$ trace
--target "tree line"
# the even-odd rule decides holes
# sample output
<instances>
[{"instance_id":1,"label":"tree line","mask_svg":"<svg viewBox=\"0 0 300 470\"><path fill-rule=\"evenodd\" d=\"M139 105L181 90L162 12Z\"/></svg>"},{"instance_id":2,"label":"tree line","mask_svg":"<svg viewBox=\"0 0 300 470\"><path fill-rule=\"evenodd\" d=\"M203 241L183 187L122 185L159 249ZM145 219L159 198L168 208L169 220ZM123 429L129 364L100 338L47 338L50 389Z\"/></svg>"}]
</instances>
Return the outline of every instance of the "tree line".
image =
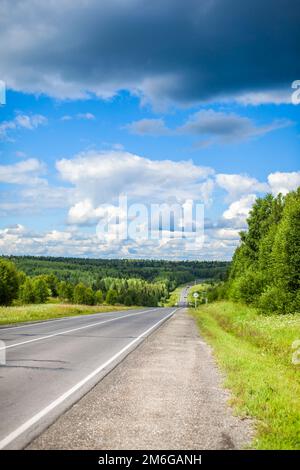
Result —
<instances>
[{"instance_id":1,"label":"tree line","mask_svg":"<svg viewBox=\"0 0 300 470\"><path fill-rule=\"evenodd\" d=\"M68 302L79 304L95 305L105 303L112 305L117 304L134 305L157 306L160 301L164 301L169 295L168 284L162 281L150 282L136 278L131 278L127 279L108 277L99 279L91 285L83 282L74 283L64 280L59 280L55 273L41 274L32 277L28 276L22 271L18 270L15 264L10 260L1 258L0 261L0 305L9 305L13 303L21 304L44 303L51 297L56 298L64 302Z\"/></svg>"},{"instance_id":2,"label":"tree line","mask_svg":"<svg viewBox=\"0 0 300 470\"><path fill-rule=\"evenodd\" d=\"M229 263L220 261L181 261L129 259L93 259L77 258L49 257L19 256L6 258L15 263L18 269L22 271L27 275L31 277L53 273L58 279L75 284L81 282L95 289L99 283L103 278L138 278L150 282L166 282L170 291L179 285L193 281L195 279L213 279L220 280L225 278Z\"/></svg>"},{"instance_id":3,"label":"tree line","mask_svg":"<svg viewBox=\"0 0 300 470\"><path fill-rule=\"evenodd\" d=\"M216 298L228 298L235 301L239 301L256 306L266 313L276 312L281 313L300 312L300 186L296 191L290 192L284 198L280 193L276 198L269 194L262 198L258 198L254 204L247 220L248 229L240 233L240 244L234 254L227 281L211 290L209 294L210 301Z\"/></svg>"}]
</instances>

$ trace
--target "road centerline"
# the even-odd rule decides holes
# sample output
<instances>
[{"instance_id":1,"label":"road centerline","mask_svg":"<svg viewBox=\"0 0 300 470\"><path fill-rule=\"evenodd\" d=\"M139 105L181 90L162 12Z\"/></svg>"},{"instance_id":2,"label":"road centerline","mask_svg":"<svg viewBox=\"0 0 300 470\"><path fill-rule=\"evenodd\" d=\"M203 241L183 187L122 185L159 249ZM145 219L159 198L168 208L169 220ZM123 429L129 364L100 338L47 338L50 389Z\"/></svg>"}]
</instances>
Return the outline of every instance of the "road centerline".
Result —
<instances>
[{"instance_id":1,"label":"road centerline","mask_svg":"<svg viewBox=\"0 0 300 470\"><path fill-rule=\"evenodd\" d=\"M95 326L115 321L134 316L153 311L159 310L159 308L155 308L157 309L150 309L139 312L121 316L116 318L106 320L98 322L97 322L87 325L66 330L48 335L41 336L41 337L28 340L21 342L8 345L1 347L0 350L5 350L27 344L58 336L85 329L94 327Z\"/></svg>"}]
</instances>

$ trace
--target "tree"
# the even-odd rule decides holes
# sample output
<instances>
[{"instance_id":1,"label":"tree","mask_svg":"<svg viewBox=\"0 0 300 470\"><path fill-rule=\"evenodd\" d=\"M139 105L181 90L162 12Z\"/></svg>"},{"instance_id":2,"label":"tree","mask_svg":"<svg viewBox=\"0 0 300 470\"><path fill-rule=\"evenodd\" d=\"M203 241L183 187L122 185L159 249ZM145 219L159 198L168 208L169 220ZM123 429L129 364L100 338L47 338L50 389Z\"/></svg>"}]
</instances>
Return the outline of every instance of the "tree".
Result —
<instances>
[{"instance_id":1,"label":"tree","mask_svg":"<svg viewBox=\"0 0 300 470\"><path fill-rule=\"evenodd\" d=\"M12 262L6 260L0 259L0 305L9 305L17 296L19 285L19 281L18 272L15 266Z\"/></svg>"},{"instance_id":2,"label":"tree","mask_svg":"<svg viewBox=\"0 0 300 470\"><path fill-rule=\"evenodd\" d=\"M291 293L294 298L299 291L300 285L300 187L298 190L287 195L285 201L282 218L278 226L274 241L272 252L272 268L275 285L284 292Z\"/></svg>"},{"instance_id":3,"label":"tree","mask_svg":"<svg viewBox=\"0 0 300 470\"><path fill-rule=\"evenodd\" d=\"M289 193L284 197L280 194L275 198L269 195L259 199L255 202L247 220L248 230L241 233L241 244L235 251L227 285L228 295L231 299L256 304L265 312L276 312L283 313L299 311L300 265L300 187L297 190Z\"/></svg>"},{"instance_id":4,"label":"tree","mask_svg":"<svg viewBox=\"0 0 300 470\"><path fill-rule=\"evenodd\" d=\"M37 277L39 278L36 278L32 281L35 300L36 303L45 303L50 294L50 290L47 285L46 281L41 277Z\"/></svg>"},{"instance_id":5,"label":"tree","mask_svg":"<svg viewBox=\"0 0 300 470\"><path fill-rule=\"evenodd\" d=\"M124 303L126 306L130 306L134 304L132 297L130 294L128 294L125 296Z\"/></svg>"},{"instance_id":6,"label":"tree","mask_svg":"<svg viewBox=\"0 0 300 470\"><path fill-rule=\"evenodd\" d=\"M78 283L75 287L74 289L73 298L74 303L80 304L84 304L85 302L85 285L82 283Z\"/></svg>"},{"instance_id":7,"label":"tree","mask_svg":"<svg viewBox=\"0 0 300 470\"><path fill-rule=\"evenodd\" d=\"M73 299L73 287L71 283L65 281L61 281L58 285L57 291L60 298L60 299L65 300L67 300L71 302Z\"/></svg>"},{"instance_id":8,"label":"tree","mask_svg":"<svg viewBox=\"0 0 300 470\"><path fill-rule=\"evenodd\" d=\"M117 303L118 295L116 290L111 288L110 288L108 292L107 293L106 298L106 302L111 305L115 305Z\"/></svg>"},{"instance_id":9,"label":"tree","mask_svg":"<svg viewBox=\"0 0 300 470\"><path fill-rule=\"evenodd\" d=\"M51 294L53 297L57 297L58 295L58 288L59 282L57 278L54 274L55 273L50 273L52 274L45 275L44 278L51 292Z\"/></svg>"},{"instance_id":10,"label":"tree","mask_svg":"<svg viewBox=\"0 0 300 470\"><path fill-rule=\"evenodd\" d=\"M103 302L103 294L101 290L97 290L95 293L95 304L98 305L102 304Z\"/></svg>"},{"instance_id":11,"label":"tree","mask_svg":"<svg viewBox=\"0 0 300 470\"><path fill-rule=\"evenodd\" d=\"M28 277L25 282L21 285L19 292L19 298L22 303L26 304L35 303L36 300L35 293L32 280Z\"/></svg>"},{"instance_id":12,"label":"tree","mask_svg":"<svg viewBox=\"0 0 300 470\"><path fill-rule=\"evenodd\" d=\"M91 287L86 287L85 294L85 304L90 305L94 305L95 303L95 296L94 292Z\"/></svg>"}]
</instances>

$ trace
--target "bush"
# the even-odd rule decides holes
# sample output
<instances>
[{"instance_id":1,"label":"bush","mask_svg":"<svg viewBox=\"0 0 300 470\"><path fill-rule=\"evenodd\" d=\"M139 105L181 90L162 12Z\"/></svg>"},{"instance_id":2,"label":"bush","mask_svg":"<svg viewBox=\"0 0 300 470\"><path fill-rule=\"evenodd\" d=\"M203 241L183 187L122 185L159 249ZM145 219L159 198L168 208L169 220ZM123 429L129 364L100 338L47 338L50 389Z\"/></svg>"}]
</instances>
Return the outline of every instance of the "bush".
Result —
<instances>
[{"instance_id":1,"label":"bush","mask_svg":"<svg viewBox=\"0 0 300 470\"><path fill-rule=\"evenodd\" d=\"M229 298L233 300L238 301L244 302L249 304L254 303L257 301L263 289L264 281L262 273L248 270L244 275L233 280L230 285L229 292Z\"/></svg>"},{"instance_id":2,"label":"bush","mask_svg":"<svg viewBox=\"0 0 300 470\"><path fill-rule=\"evenodd\" d=\"M130 306L134 304L133 300L130 294L128 294L125 296L124 303L126 306Z\"/></svg>"},{"instance_id":3,"label":"bush","mask_svg":"<svg viewBox=\"0 0 300 470\"><path fill-rule=\"evenodd\" d=\"M283 290L276 286L271 286L262 293L259 299L258 304L259 308L265 313L292 313L294 310L293 298L291 294L287 292L283 291Z\"/></svg>"},{"instance_id":4,"label":"bush","mask_svg":"<svg viewBox=\"0 0 300 470\"><path fill-rule=\"evenodd\" d=\"M18 272L15 266L12 262L5 260L0 259L0 305L9 305L17 296L19 285L19 281Z\"/></svg>"},{"instance_id":5,"label":"bush","mask_svg":"<svg viewBox=\"0 0 300 470\"><path fill-rule=\"evenodd\" d=\"M75 286L74 291L73 297L74 303L92 305L95 303L95 298L93 290L89 287L87 287L82 283L80 283Z\"/></svg>"}]
</instances>

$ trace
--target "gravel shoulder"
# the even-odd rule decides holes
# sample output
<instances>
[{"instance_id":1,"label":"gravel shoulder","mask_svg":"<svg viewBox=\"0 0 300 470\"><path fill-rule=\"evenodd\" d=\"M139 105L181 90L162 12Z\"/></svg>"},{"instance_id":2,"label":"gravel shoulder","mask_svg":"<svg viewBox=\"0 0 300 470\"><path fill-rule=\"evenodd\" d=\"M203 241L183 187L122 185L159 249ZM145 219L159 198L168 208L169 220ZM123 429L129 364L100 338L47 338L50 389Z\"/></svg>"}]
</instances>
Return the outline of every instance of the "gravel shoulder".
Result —
<instances>
[{"instance_id":1,"label":"gravel shoulder","mask_svg":"<svg viewBox=\"0 0 300 470\"><path fill-rule=\"evenodd\" d=\"M252 435L251 425L248 420L242 420L232 414L232 410L227 403L229 396L222 386L222 377L216 366L209 347L200 336L193 318L188 315L185 309L181 309L146 340L77 403L29 445L28 449L184 449L240 449L250 444Z\"/></svg>"}]
</instances>

